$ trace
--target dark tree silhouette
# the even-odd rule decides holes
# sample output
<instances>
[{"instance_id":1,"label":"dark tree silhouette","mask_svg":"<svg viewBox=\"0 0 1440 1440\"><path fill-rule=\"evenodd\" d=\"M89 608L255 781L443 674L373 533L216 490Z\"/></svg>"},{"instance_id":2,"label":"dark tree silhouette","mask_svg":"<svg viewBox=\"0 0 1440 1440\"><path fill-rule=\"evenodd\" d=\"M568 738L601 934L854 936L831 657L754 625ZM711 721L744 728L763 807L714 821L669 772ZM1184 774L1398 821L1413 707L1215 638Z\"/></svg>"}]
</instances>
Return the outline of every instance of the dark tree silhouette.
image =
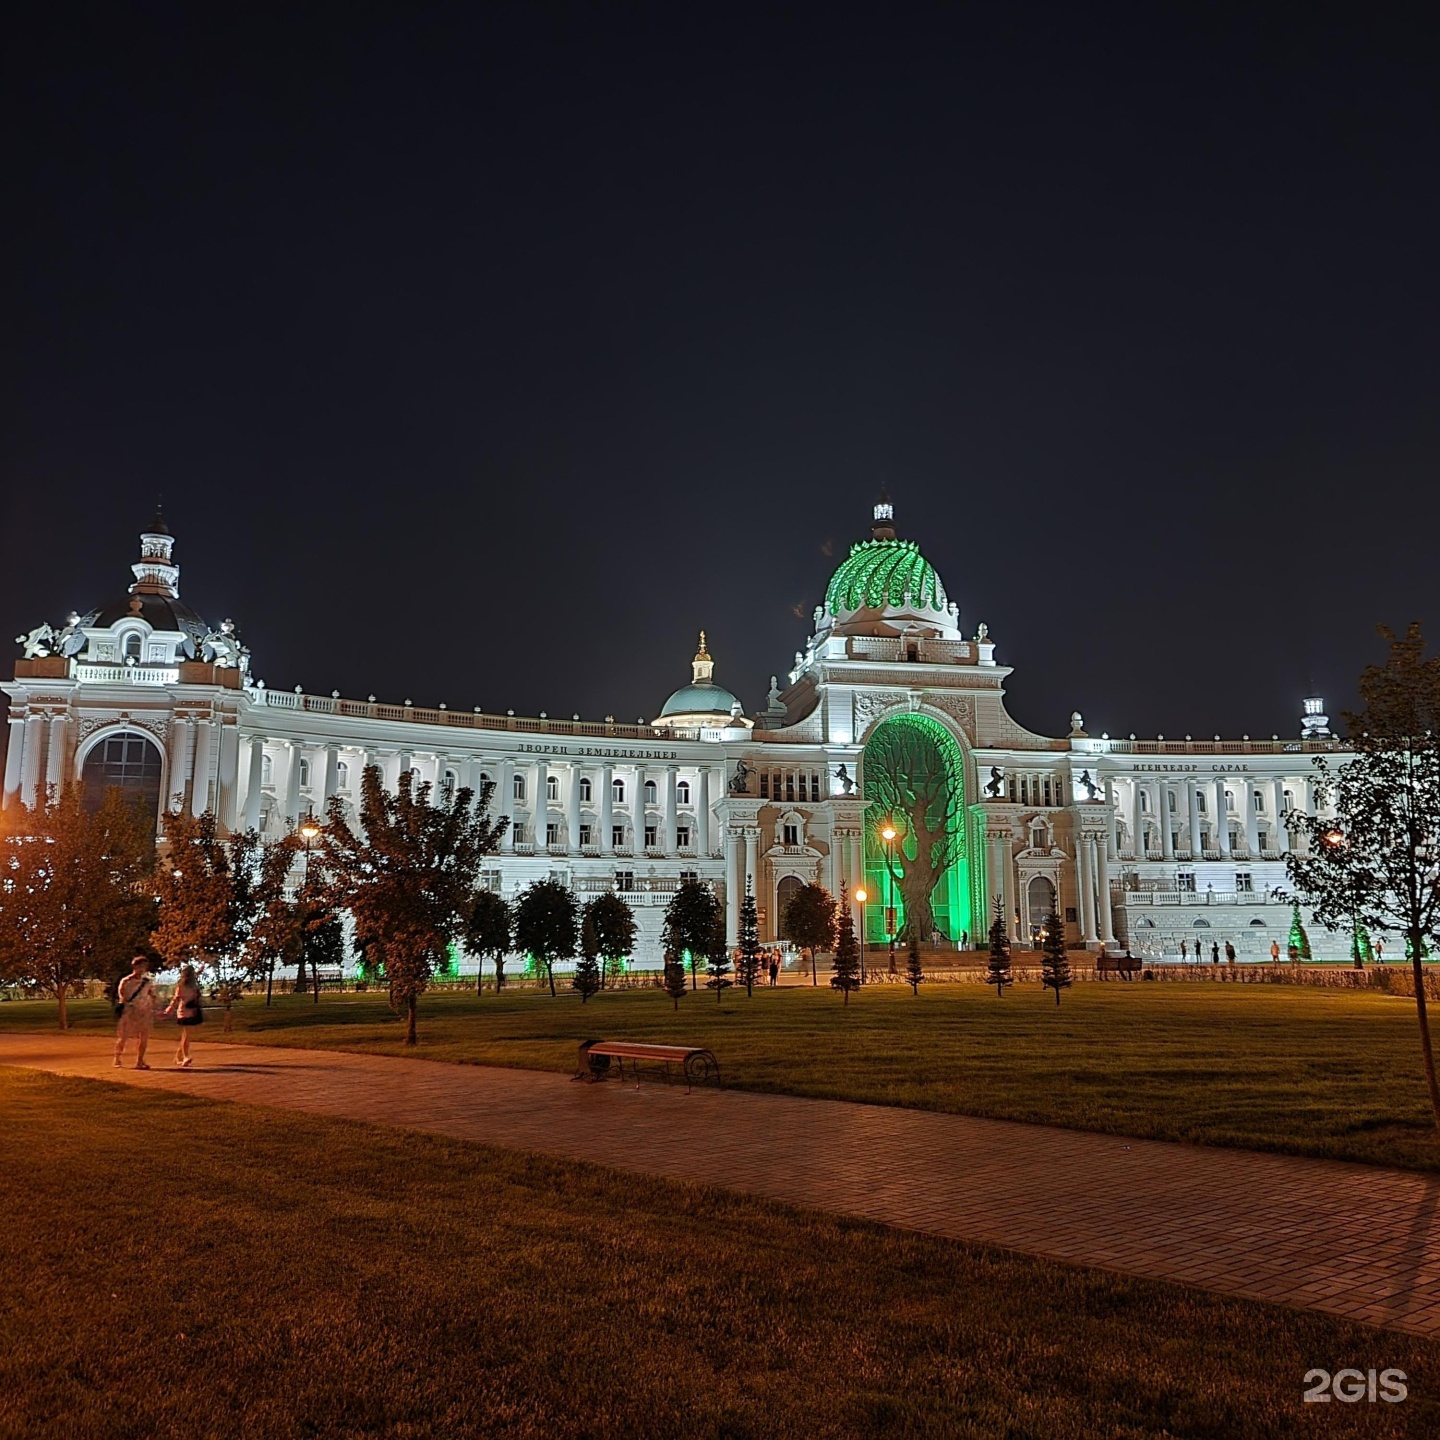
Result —
<instances>
[{"instance_id":1,"label":"dark tree silhouette","mask_svg":"<svg viewBox=\"0 0 1440 1440\"><path fill-rule=\"evenodd\" d=\"M680 885L667 906L664 924L664 943L666 948L689 960L692 990L697 988L697 972L700 961L708 955L717 915L721 908L712 886L697 880L685 880Z\"/></svg>"},{"instance_id":2,"label":"dark tree silhouette","mask_svg":"<svg viewBox=\"0 0 1440 1440\"><path fill-rule=\"evenodd\" d=\"M519 897L514 910L514 942L519 950L534 957L548 980L551 996L556 996L553 967L556 961L568 959L576 953L580 927L579 904L573 892L561 882L549 879L532 882Z\"/></svg>"},{"instance_id":3,"label":"dark tree silhouette","mask_svg":"<svg viewBox=\"0 0 1440 1440\"><path fill-rule=\"evenodd\" d=\"M989 932L989 956L987 966L987 983L996 986L998 997L1003 997L1003 989L1013 982L1009 950L1009 944L1004 921L1001 900L994 901L994 919Z\"/></svg>"},{"instance_id":4,"label":"dark tree silhouette","mask_svg":"<svg viewBox=\"0 0 1440 1440\"><path fill-rule=\"evenodd\" d=\"M1054 989L1057 1007L1060 1003L1060 991L1072 984L1063 925L1053 905L1047 918L1042 943L1042 985Z\"/></svg>"},{"instance_id":5,"label":"dark tree silhouette","mask_svg":"<svg viewBox=\"0 0 1440 1440\"><path fill-rule=\"evenodd\" d=\"M842 991L847 1007L850 992L860 987L860 956L845 885L842 881L838 913L837 938L835 945L831 986Z\"/></svg>"},{"instance_id":6,"label":"dark tree silhouette","mask_svg":"<svg viewBox=\"0 0 1440 1440\"><path fill-rule=\"evenodd\" d=\"M921 959L920 945L918 936L912 933L909 939L909 944L906 977L906 981L912 985L912 993L918 996L918 984L925 980Z\"/></svg>"},{"instance_id":7,"label":"dark tree silhouette","mask_svg":"<svg viewBox=\"0 0 1440 1440\"><path fill-rule=\"evenodd\" d=\"M495 967L497 997L504 985L504 960L512 945L513 919L510 906L499 893L487 889L477 890L462 933L463 943L468 951L478 957L476 984L477 997L482 991L484 958L491 957Z\"/></svg>"}]
</instances>

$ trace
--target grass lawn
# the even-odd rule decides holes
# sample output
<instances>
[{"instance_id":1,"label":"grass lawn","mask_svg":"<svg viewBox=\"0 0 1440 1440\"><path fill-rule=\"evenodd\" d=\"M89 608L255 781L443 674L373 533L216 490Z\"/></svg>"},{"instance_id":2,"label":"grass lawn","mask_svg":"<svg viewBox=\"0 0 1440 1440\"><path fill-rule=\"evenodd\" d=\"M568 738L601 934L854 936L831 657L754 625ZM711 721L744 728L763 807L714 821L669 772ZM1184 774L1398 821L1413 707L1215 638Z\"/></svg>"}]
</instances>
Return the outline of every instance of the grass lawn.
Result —
<instances>
[{"instance_id":1,"label":"grass lawn","mask_svg":"<svg viewBox=\"0 0 1440 1440\"><path fill-rule=\"evenodd\" d=\"M582 1436L688 1437L959 1436L1240 1436L1434 1434L1440 1423L1440 1346L1301 1312L1022 1258L682 1186L389 1130L0 1068L0 1193L9 1284L0 1289L0 1435L21 1437ZM1307 1368L1403 1368L1412 1397L1403 1404L1302 1404Z\"/></svg>"},{"instance_id":2,"label":"grass lawn","mask_svg":"<svg viewBox=\"0 0 1440 1440\"><path fill-rule=\"evenodd\" d=\"M666 1040L709 1046L718 1055L727 1086L1060 1124L1076 1128L1403 1165L1440 1171L1440 1153L1424 1090L1413 1001L1371 993L1283 986L1121 982L1077 984L1056 1008L1051 991L1017 986L999 1000L991 989L962 984L866 988L843 1007L837 994L801 987L728 994L721 1005L704 990L683 1000L677 1013L659 990L604 992L582 1007L574 993L509 992L500 998L436 992L421 1002L418 1055L430 1059L573 1071L577 1041L587 1036ZM235 1040L402 1054L403 1026L380 995L325 995L317 1007L308 997L247 998L235 1010ZM46 1028L56 1023L53 1003L14 1002L0 1005L0 1027ZM72 1007L80 1028L110 1027L109 1007L94 1001ZM220 1038L220 1013L213 1009L200 1041Z\"/></svg>"}]
</instances>

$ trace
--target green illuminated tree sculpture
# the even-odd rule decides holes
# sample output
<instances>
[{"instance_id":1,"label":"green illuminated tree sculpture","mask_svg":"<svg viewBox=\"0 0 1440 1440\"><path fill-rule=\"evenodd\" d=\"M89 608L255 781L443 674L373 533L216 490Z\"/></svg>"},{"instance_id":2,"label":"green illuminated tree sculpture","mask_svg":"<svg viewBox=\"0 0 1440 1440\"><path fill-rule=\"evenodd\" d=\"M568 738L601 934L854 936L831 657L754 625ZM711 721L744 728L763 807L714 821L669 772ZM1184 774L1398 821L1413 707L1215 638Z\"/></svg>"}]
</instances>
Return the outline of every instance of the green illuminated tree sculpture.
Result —
<instances>
[{"instance_id":1,"label":"green illuminated tree sculpture","mask_svg":"<svg viewBox=\"0 0 1440 1440\"><path fill-rule=\"evenodd\" d=\"M936 929L932 895L949 867L964 855L964 788L942 738L930 722L910 717L897 717L880 726L864 748L865 791L872 825L879 827L888 820L898 832L896 841L880 851L892 880L903 898L904 922L899 939L914 933L926 944Z\"/></svg>"},{"instance_id":2,"label":"green illuminated tree sculpture","mask_svg":"<svg viewBox=\"0 0 1440 1440\"><path fill-rule=\"evenodd\" d=\"M1042 985L1054 989L1057 1007L1060 1003L1060 991L1072 984L1063 925L1056 910L1053 906L1046 921L1042 945Z\"/></svg>"},{"instance_id":3,"label":"green illuminated tree sculpture","mask_svg":"<svg viewBox=\"0 0 1440 1440\"><path fill-rule=\"evenodd\" d=\"M1288 950L1290 958L1295 961L1308 961L1313 958L1307 932L1302 922L1298 902L1292 906L1292 918L1288 938Z\"/></svg>"},{"instance_id":4,"label":"green illuminated tree sculpture","mask_svg":"<svg viewBox=\"0 0 1440 1440\"><path fill-rule=\"evenodd\" d=\"M1333 771L1323 755L1315 758L1317 811L1333 806L1332 818L1297 814L1293 824L1308 837L1308 854L1291 854L1286 862L1293 885L1326 929L1366 928L1401 932L1412 964L1423 1066L1435 1123L1440 1129L1440 1095L1427 1012L1424 964L1427 951L1440 940L1440 657L1426 655L1421 627L1413 623L1402 638L1381 628L1390 650L1385 664L1369 666L1360 677L1361 712L1345 716L1353 758Z\"/></svg>"}]
</instances>

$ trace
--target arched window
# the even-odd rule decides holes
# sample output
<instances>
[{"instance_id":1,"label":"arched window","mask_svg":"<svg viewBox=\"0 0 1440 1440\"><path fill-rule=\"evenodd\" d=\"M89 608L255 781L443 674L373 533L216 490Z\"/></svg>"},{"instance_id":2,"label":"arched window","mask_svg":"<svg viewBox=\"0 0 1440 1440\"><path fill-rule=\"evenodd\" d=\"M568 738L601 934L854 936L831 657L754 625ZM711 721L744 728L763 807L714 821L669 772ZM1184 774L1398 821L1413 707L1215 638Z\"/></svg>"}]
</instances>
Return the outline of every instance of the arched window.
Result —
<instances>
[{"instance_id":1,"label":"arched window","mask_svg":"<svg viewBox=\"0 0 1440 1440\"><path fill-rule=\"evenodd\" d=\"M440 787L442 796L448 801L452 799L458 787L458 776L454 770L446 769L443 773Z\"/></svg>"},{"instance_id":2,"label":"arched window","mask_svg":"<svg viewBox=\"0 0 1440 1440\"><path fill-rule=\"evenodd\" d=\"M1257 813L1265 813L1265 802L1263 792L1256 790L1253 793L1254 806Z\"/></svg>"},{"instance_id":3,"label":"arched window","mask_svg":"<svg viewBox=\"0 0 1440 1440\"><path fill-rule=\"evenodd\" d=\"M131 632L125 636L123 651L124 657L128 659L140 660L142 653L142 638L139 632Z\"/></svg>"},{"instance_id":4,"label":"arched window","mask_svg":"<svg viewBox=\"0 0 1440 1440\"><path fill-rule=\"evenodd\" d=\"M347 762L340 760L337 764L336 774L337 778L337 788L341 790L347 789L349 785L349 766Z\"/></svg>"},{"instance_id":5,"label":"arched window","mask_svg":"<svg viewBox=\"0 0 1440 1440\"><path fill-rule=\"evenodd\" d=\"M785 931L785 914L789 902L803 887L804 882L797 876L790 875L782 878L778 883L776 895L776 908L778 921L777 934L782 938L790 938Z\"/></svg>"},{"instance_id":6,"label":"arched window","mask_svg":"<svg viewBox=\"0 0 1440 1440\"><path fill-rule=\"evenodd\" d=\"M582 777L579 782L579 798L582 803L591 803L593 798L593 790L592 781L587 777Z\"/></svg>"},{"instance_id":7,"label":"arched window","mask_svg":"<svg viewBox=\"0 0 1440 1440\"><path fill-rule=\"evenodd\" d=\"M311 780L311 768L310 761L304 757L299 758L299 783L302 788L309 787Z\"/></svg>"},{"instance_id":8,"label":"arched window","mask_svg":"<svg viewBox=\"0 0 1440 1440\"><path fill-rule=\"evenodd\" d=\"M644 788L644 799L646 804L654 804L658 802L658 792L656 782L652 781L646 781Z\"/></svg>"},{"instance_id":9,"label":"arched window","mask_svg":"<svg viewBox=\"0 0 1440 1440\"><path fill-rule=\"evenodd\" d=\"M546 797L548 801L558 802L560 798L560 781L557 775L548 775L546 785Z\"/></svg>"},{"instance_id":10,"label":"arched window","mask_svg":"<svg viewBox=\"0 0 1440 1440\"><path fill-rule=\"evenodd\" d=\"M524 775L516 773L513 778L512 791L512 799L523 802L526 797L525 793L526 789Z\"/></svg>"},{"instance_id":11,"label":"arched window","mask_svg":"<svg viewBox=\"0 0 1440 1440\"><path fill-rule=\"evenodd\" d=\"M616 778L612 780L612 801L619 803L625 803L625 783L623 779Z\"/></svg>"},{"instance_id":12,"label":"arched window","mask_svg":"<svg viewBox=\"0 0 1440 1440\"><path fill-rule=\"evenodd\" d=\"M1150 798L1147 792L1141 790L1139 794L1140 806L1141 813L1149 813L1150 808Z\"/></svg>"},{"instance_id":13,"label":"arched window","mask_svg":"<svg viewBox=\"0 0 1440 1440\"><path fill-rule=\"evenodd\" d=\"M1195 797L1196 809L1197 813L1203 815L1207 813L1207 809L1205 792L1201 791L1195 791Z\"/></svg>"},{"instance_id":14,"label":"arched window","mask_svg":"<svg viewBox=\"0 0 1440 1440\"><path fill-rule=\"evenodd\" d=\"M128 796L142 802L151 818L158 817L162 777L162 758L157 746L146 735L128 731L108 736L93 747L85 759L81 779L84 805L90 810L98 810L110 789L119 789Z\"/></svg>"},{"instance_id":15,"label":"arched window","mask_svg":"<svg viewBox=\"0 0 1440 1440\"><path fill-rule=\"evenodd\" d=\"M274 772L273 757L267 753L262 756L262 784L271 786L274 782Z\"/></svg>"},{"instance_id":16,"label":"arched window","mask_svg":"<svg viewBox=\"0 0 1440 1440\"><path fill-rule=\"evenodd\" d=\"M677 781L676 790L677 803L684 805L688 805L691 801L691 788L689 782L685 780Z\"/></svg>"}]
</instances>

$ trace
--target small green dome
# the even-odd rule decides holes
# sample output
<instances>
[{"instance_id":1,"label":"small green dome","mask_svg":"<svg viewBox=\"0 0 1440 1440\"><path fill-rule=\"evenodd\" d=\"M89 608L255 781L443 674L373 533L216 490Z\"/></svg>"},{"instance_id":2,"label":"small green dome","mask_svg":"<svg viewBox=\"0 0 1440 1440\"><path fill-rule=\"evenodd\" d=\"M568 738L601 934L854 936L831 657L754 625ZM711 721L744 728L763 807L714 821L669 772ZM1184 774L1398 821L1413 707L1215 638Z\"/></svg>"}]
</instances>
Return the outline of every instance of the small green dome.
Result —
<instances>
[{"instance_id":1,"label":"small green dome","mask_svg":"<svg viewBox=\"0 0 1440 1440\"><path fill-rule=\"evenodd\" d=\"M848 557L835 572L826 591L825 606L832 616L867 609L914 607L942 611L947 607L947 597L937 572L921 554L915 542L890 537L859 542L852 546Z\"/></svg>"}]
</instances>

